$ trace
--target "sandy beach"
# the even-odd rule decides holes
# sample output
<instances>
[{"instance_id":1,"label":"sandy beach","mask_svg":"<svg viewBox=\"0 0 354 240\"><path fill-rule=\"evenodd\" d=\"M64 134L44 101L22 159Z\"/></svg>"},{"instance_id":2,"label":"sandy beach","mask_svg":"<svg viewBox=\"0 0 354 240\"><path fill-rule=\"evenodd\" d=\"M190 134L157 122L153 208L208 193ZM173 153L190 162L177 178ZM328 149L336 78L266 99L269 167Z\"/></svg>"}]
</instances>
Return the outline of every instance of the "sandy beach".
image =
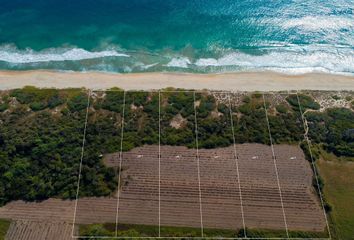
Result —
<instances>
[{"instance_id":1,"label":"sandy beach","mask_svg":"<svg viewBox=\"0 0 354 240\"><path fill-rule=\"evenodd\" d=\"M127 90L145 90L160 89L169 87L202 90L200 89L238 91L275 91L298 90L354 90L354 76L349 76L314 73L299 75L288 75L271 72L248 72L217 74L195 74L173 73L143 73L121 74L94 72L85 73L79 72L62 72L40 71L0 71L0 90L19 88L26 86L35 86L41 88L78 88L82 87L95 90L102 90L117 87Z\"/></svg>"}]
</instances>

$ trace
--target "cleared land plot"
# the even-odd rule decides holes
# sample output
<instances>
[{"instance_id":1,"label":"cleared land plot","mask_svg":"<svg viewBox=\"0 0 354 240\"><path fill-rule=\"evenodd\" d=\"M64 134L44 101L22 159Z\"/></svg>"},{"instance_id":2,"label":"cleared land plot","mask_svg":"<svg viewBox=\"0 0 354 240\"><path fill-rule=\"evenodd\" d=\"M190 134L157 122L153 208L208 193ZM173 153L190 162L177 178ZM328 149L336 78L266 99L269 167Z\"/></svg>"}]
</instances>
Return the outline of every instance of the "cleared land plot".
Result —
<instances>
[{"instance_id":1,"label":"cleared land plot","mask_svg":"<svg viewBox=\"0 0 354 240\"><path fill-rule=\"evenodd\" d=\"M208 171L210 178L201 178L203 224L205 229L212 228L219 228L233 230L242 228L242 219L237 190L232 180L235 175L231 168L233 161L224 160L224 154L232 154L234 148L234 146L217 149L199 149L201 176L203 176L203 170ZM192 174L190 169L196 169L196 163L190 159L181 157L195 154L195 149L190 149L183 147L161 146L161 156L170 156L169 166L171 170L166 170L170 173L168 185L161 185L161 199L171 198L166 202L166 206L173 206L173 208L164 208L165 219L162 226L171 226L200 227L199 200L198 185L192 182L192 187L186 187L185 182L190 183L191 179L197 182L196 174ZM290 214L289 223L294 219L298 222L297 228L289 228L293 230L323 231L324 223L319 221L308 221L309 216L299 211L313 214L310 218L316 220L321 218L322 210L316 207L317 202L306 201L314 198L313 192L307 190L311 188L311 182L308 181L312 173L307 168L303 168L307 163L299 147L286 145L276 145L278 153L289 153L297 158L290 163L283 158L279 158L278 165L282 170L280 176L289 176L288 185L283 189L285 210ZM273 229L280 225L273 215L279 212L278 204L274 209L272 203L274 198L269 191L269 187L264 186L269 179L267 171L270 167L258 162L244 161L239 165L243 166L243 170L240 174L244 184L242 194L245 206L249 211L245 215L254 213L253 217L246 218L247 228L259 228L260 216L270 219L264 228ZM138 186L145 189L140 191L141 196L147 206L156 202L152 199L148 200L147 192L151 189L142 178L133 177L127 179L127 186ZM258 144L236 144L239 154L252 153L256 154L266 151L269 146ZM126 160L124 167L128 168L134 165L135 159L143 153L149 152L155 146L145 146L126 153L132 156ZM148 212L142 211L141 214L131 211L133 218L141 217L140 224L149 224L149 216L152 217ZM144 173L146 169L150 169L150 162L142 161L136 172L137 177ZM174 215L175 211L183 215L191 214L193 221L179 221L179 215ZM258 168L259 177L255 180L253 175L246 177ZM295 175L293 165L299 166ZM179 169L181 172L172 172L173 169ZM121 199L121 204L130 199ZM292 191L301 194L302 199ZM122 224L126 219L121 215ZM184 212L186 208L192 212ZM264 216L258 214L264 212ZM300 211L295 208L299 206ZM294 227L293 223L288 225ZM253 160L250 154L249 159ZM181 165L186 167L181 169ZM190 199L195 200L191 203ZM229 211L234 214L226 213ZM192 204L194 209L190 208Z\"/></svg>"},{"instance_id":2,"label":"cleared land plot","mask_svg":"<svg viewBox=\"0 0 354 240\"><path fill-rule=\"evenodd\" d=\"M74 202L69 200L50 199L40 202L33 202L15 201L11 202L0 208L0 217L4 219L10 219L16 221L26 220L31 221L39 221L68 222L72 222L72 219L74 211Z\"/></svg>"},{"instance_id":3,"label":"cleared land plot","mask_svg":"<svg viewBox=\"0 0 354 240\"><path fill-rule=\"evenodd\" d=\"M325 231L325 220L321 203L316 195L316 191L312 185L314 181L314 176L311 167L311 163L307 161L300 161L296 159L305 159L303 151L295 145L288 146L278 145L274 144L274 153L276 157L279 174L279 180L282 192L284 207L288 228L293 230L318 232ZM264 96L268 106L267 111L270 128L270 132L273 138L281 139L285 140L293 138L298 140L292 143L297 144L305 139L303 135L294 136L294 134L303 132L303 124L300 112L294 112L294 114L289 114L287 109L291 108L285 98L289 95L274 93L276 94L267 94ZM277 128L273 127L277 125L288 131L279 132ZM292 125L292 129L288 128Z\"/></svg>"},{"instance_id":4,"label":"cleared land plot","mask_svg":"<svg viewBox=\"0 0 354 240\"><path fill-rule=\"evenodd\" d=\"M47 239L64 240L68 240L72 239L72 225L67 223L38 222L21 220L12 222L9 228L5 239L10 240L41 240Z\"/></svg>"}]
</instances>

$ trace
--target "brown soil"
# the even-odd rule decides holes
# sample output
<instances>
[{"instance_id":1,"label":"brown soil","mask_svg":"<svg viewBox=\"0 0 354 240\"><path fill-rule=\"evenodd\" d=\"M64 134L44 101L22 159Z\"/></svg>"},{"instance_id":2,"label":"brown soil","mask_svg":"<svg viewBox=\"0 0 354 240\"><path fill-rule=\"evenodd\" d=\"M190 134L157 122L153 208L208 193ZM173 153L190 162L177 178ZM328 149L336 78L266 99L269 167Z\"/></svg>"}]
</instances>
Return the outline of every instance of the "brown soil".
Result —
<instances>
[{"instance_id":1,"label":"brown soil","mask_svg":"<svg viewBox=\"0 0 354 240\"><path fill-rule=\"evenodd\" d=\"M248 228L285 229L285 226L275 167L270 146L258 144L245 144L236 146L239 164L240 182L243 204L245 223ZM218 228L235 229L242 228L242 221L239 186L233 147L210 150L199 150L202 212L204 228ZM199 188L196 150L183 147L161 146L161 224L171 226L188 226L201 227L200 212ZM312 174L310 166L299 147L286 145L276 145L274 149L277 163L280 185L288 228L292 230L315 231L322 231L325 226L322 210L312 188ZM124 154L122 164L124 171L122 180L124 184L120 193L120 221L126 223L150 224L158 221L158 146L145 146ZM107 165L114 166L118 163L117 156L111 155L105 161Z\"/></svg>"},{"instance_id":2,"label":"brown soil","mask_svg":"<svg viewBox=\"0 0 354 240\"><path fill-rule=\"evenodd\" d=\"M57 199L51 199L41 202L29 202L17 201L11 202L4 206L0 208L0 218L6 219L17 220L43 221L62 222L72 222L74 209L74 201L65 201Z\"/></svg>"},{"instance_id":3,"label":"brown soil","mask_svg":"<svg viewBox=\"0 0 354 240\"><path fill-rule=\"evenodd\" d=\"M61 223L55 222L57 223L47 222L40 222L20 220L12 222L5 238L7 240L47 240L51 239L60 240L68 240L72 239L72 224L65 223Z\"/></svg>"}]
</instances>

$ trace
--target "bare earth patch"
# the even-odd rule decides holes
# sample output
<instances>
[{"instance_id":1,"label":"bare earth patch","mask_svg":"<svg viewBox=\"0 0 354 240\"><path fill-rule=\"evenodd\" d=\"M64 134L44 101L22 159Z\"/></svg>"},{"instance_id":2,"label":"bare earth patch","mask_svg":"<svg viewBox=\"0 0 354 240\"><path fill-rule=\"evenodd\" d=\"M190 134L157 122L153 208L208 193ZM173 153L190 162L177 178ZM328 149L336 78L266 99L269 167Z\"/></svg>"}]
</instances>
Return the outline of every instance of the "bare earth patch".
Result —
<instances>
[{"instance_id":1,"label":"bare earth patch","mask_svg":"<svg viewBox=\"0 0 354 240\"><path fill-rule=\"evenodd\" d=\"M176 129L179 129L184 127L187 122L188 121L184 118L183 118L181 114L178 114L171 120L170 125L170 126Z\"/></svg>"},{"instance_id":2,"label":"bare earth patch","mask_svg":"<svg viewBox=\"0 0 354 240\"><path fill-rule=\"evenodd\" d=\"M239 175L246 227L254 228L285 229L279 193L270 146L258 144L237 145L240 176ZM199 149L203 222L205 228L216 228L233 229L242 228L242 222L240 198L233 147L209 150ZM196 150L180 147L161 146L161 224L168 226L183 226L200 227L199 195L197 169ZM275 153L277 157L279 178L284 204L284 209L289 230L316 231L323 231L325 227L324 215L312 187L312 171L300 148L296 146L282 145L275 145ZM120 190L120 201L122 211L126 207L121 213L120 220L125 223L149 224L158 221L158 146L144 146L124 154L122 165L124 170L123 179L124 185ZM108 166L117 166L117 157L111 155L105 161Z\"/></svg>"},{"instance_id":3,"label":"bare earth patch","mask_svg":"<svg viewBox=\"0 0 354 240\"><path fill-rule=\"evenodd\" d=\"M13 240L41 240L48 239L63 240L67 240L72 239L72 224L55 222L56 223L43 221L40 222L23 220L22 220L12 222L6 235L6 239Z\"/></svg>"}]
</instances>

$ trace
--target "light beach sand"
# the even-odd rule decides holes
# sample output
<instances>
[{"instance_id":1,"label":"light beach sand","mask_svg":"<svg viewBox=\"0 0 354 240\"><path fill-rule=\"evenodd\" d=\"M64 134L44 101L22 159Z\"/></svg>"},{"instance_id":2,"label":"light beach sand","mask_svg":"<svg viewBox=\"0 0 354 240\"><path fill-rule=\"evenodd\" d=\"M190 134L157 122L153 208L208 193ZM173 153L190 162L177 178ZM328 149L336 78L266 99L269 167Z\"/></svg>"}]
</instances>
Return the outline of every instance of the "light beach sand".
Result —
<instances>
[{"instance_id":1,"label":"light beach sand","mask_svg":"<svg viewBox=\"0 0 354 240\"><path fill-rule=\"evenodd\" d=\"M119 87L126 90L146 90L159 89L169 87L202 90L200 89L219 90L244 91L271 91L294 90L354 90L354 76L347 76L327 74L313 73L301 75L288 75L271 72L248 72L217 74L195 74L173 73L143 73L121 74L92 72L88 73L74 72L28 71L0 71L0 90L19 88L30 85L42 88L47 88L51 87L58 88L78 88L83 87L96 90L107 89L114 87Z\"/></svg>"}]
</instances>

